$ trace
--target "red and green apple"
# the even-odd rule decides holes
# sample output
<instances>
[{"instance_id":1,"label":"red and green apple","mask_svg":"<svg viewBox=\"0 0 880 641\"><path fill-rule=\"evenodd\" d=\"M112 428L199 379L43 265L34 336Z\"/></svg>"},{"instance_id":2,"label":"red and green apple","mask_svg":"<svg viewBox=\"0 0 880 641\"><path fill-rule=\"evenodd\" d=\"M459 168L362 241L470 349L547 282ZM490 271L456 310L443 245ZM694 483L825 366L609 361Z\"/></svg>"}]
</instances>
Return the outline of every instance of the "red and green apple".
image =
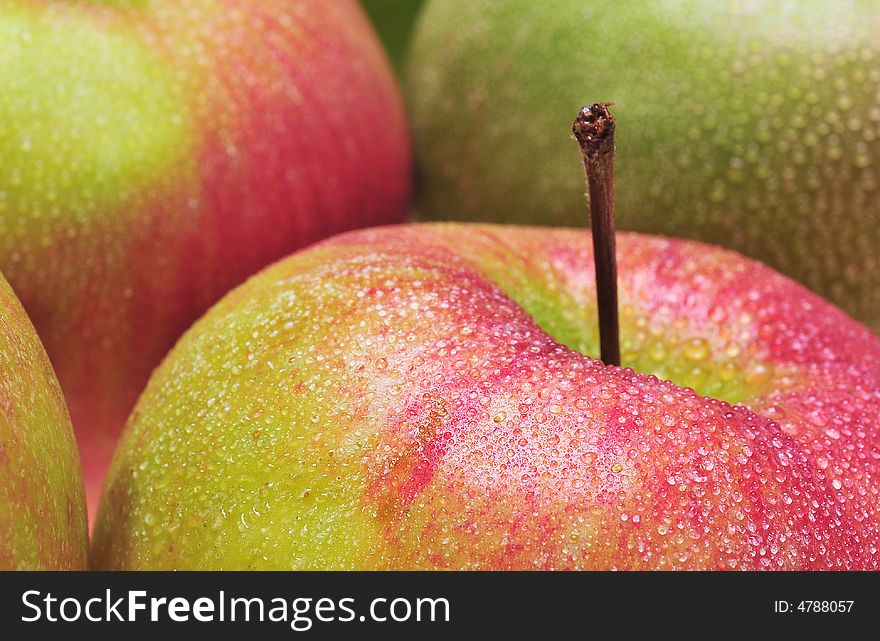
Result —
<instances>
[{"instance_id":1,"label":"red and green apple","mask_svg":"<svg viewBox=\"0 0 880 641\"><path fill-rule=\"evenodd\" d=\"M695 242L628 233L618 237L622 369L599 362L593 259L589 232L582 230L427 223L349 232L284 259L231 292L189 330L154 374L133 413L114 457L93 540L93 563L97 568L132 569L880 569L880 339L839 310L777 272L733 252Z\"/></svg>"},{"instance_id":2,"label":"red and green apple","mask_svg":"<svg viewBox=\"0 0 880 641\"><path fill-rule=\"evenodd\" d=\"M60 387L45 351L28 317L6 280L0 274L0 570L48 570L85 569L88 546L85 497L79 459L74 434Z\"/></svg>"},{"instance_id":3,"label":"red and green apple","mask_svg":"<svg viewBox=\"0 0 880 641\"><path fill-rule=\"evenodd\" d=\"M0 265L19 294L48 350L67 398L81 449L90 505L95 505L116 437L150 373L185 328L224 293L263 266L304 245L346 229L402 220L409 205L410 153L402 103L391 70L363 10L355 0L217 0L169 2L158 0L83 2L39 0L7 0L0 7Z\"/></svg>"}]
</instances>

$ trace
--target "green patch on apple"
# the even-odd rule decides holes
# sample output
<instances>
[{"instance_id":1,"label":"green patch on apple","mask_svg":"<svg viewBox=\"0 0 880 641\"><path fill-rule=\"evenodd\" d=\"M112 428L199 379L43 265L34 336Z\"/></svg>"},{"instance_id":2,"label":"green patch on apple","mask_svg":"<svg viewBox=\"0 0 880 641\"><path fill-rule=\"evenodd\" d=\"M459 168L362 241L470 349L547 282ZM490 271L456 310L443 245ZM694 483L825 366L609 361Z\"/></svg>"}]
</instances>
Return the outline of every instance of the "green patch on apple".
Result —
<instances>
[{"instance_id":1,"label":"green patch on apple","mask_svg":"<svg viewBox=\"0 0 880 641\"><path fill-rule=\"evenodd\" d=\"M179 83L170 68L138 42L130 32L96 28L93 20L70 11L56 14L57 28L45 28L52 16L13 6L0 13L0 38L5 43L0 52L0 103L4 119L0 127L0 156L8 160L0 165L0 211L16 211L16 217L0 216L0 238L11 244L19 244L22 234L46 233L48 219L68 232L108 215L157 183L165 173L186 162L193 135L187 128L186 104Z\"/></svg>"}]
</instances>

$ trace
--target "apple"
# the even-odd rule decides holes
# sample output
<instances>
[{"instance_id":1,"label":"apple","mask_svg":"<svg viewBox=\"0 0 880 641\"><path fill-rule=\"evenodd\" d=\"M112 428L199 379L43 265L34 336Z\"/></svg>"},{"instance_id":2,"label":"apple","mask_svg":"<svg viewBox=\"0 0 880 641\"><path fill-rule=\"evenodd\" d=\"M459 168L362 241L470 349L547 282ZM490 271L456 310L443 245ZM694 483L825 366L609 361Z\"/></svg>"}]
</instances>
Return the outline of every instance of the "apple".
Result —
<instances>
[{"instance_id":1,"label":"apple","mask_svg":"<svg viewBox=\"0 0 880 641\"><path fill-rule=\"evenodd\" d=\"M60 387L48 358L34 328L7 281L0 274L0 570L53 570L86 569L88 538L83 480L73 430Z\"/></svg>"},{"instance_id":2,"label":"apple","mask_svg":"<svg viewBox=\"0 0 880 641\"><path fill-rule=\"evenodd\" d=\"M0 5L0 267L20 296L44 342L65 391L81 449L90 507L95 506L116 438L150 373L185 328L228 290L259 269L295 249L342 230L403 220L409 205L410 153L402 101L391 69L363 10L355 0L269 0L94 2L12 0Z\"/></svg>"},{"instance_id":3,"label":"apple","mask_svg":"<svg viewBox=\"0 0 880 641\"><path fill-rule=\"evenodd\" d=\"M403 65L413 27L424 0L361 0L363 6L374 25L396 69L400 70Z\"/></svg>"},{"instance_id":4,"label":"apple","mask_svg":"<svg viewBox=\"0 0 880 641\"><path fill-rule=\"evenodd\" d=\"M585 223L578 188L582 177L571 162L568 141L554 136L583 102L597 95L615 103L619 122L627 124L618 141L625 158L618 167L618 222L623 229L693 238L733 248L783 271L880 332L880 224L880 37L880 6L876 2L804 0L797 2L766 0L617 0L434 0L423 7L410 48L406 85L423 188L417 208L424 217L503 223L578 225Z\"/></svg>"},{"instance_id":5,"label":"apple","mask_svg":"<svg viewBox=\"0 0 880 641\"><path fill-rule=\"evenodd\" d=\"M227 295L187 332L153 375L119 442L96 524L92 550L93 566L108 569L880 569L880 337L795 282L734 252L691 241L622 232L617 239L622 369L591 358L598 353L593 254L587 230L460 224L414 224L348 232L278 262Z\"/></svg>"}]
</instances>

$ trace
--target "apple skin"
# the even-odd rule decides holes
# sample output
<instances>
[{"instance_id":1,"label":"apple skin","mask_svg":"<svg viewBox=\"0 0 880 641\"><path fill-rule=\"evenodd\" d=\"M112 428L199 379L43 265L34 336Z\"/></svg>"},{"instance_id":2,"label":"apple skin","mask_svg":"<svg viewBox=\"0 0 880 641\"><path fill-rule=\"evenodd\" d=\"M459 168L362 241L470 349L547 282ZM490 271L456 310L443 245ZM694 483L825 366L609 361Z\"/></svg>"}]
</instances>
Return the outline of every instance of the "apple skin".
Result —
<instances>
[{"instance_id":1,"label":"apple skin","mask_svg":"<svg viewBox=\"0 0 880 641\"><path fill-rule=\"evenodd\" d=\"M676 0L603 2L599 0L439 0L425 4L410 47L406 85L422 184L418 209L424 217L487 222L585 226L576 144L556 134L570 127L572 116L583 104L613 100L618 123L617 212L620 228L690 238L730 247L784 272L880 332L880 224L880 37L880 10L875 2Z\"/></svg>"},{"instance_id":2,"label":"apple skin","mask_svg":"<svg viewBox=\"0 0 880 641\"><path fill-rule=\"evenodd\" d=\"M587 231L450 224L401 226L347 233L279 262L229 294L188 331L152 377L120 440L97 521L91 559L99 569L282 569L877 569L880 514L880 338L791 280L732 252L688 241L621 233L618 240L623 363L649 374L605 365L583 354L597 351L591 240ZM705 395L653 376L654 372L692 386Z\"/></svg>"},{"instance_id":3,"label":"apple skin","mask_svg":"<svg viewBox=\"0 0 880 641\"><path fill-rule=\"evenodd\" d=\"M0 274L0 570L62 570L85 569L87 563L88 535L83 480L73 430L60 386L44 349L34 328L7 281Z\"/></svg>"},{"instance_id":4,"label":"apple skin","mask_svg":"<svg viewBox=\"0 0 880 641\"><path fill-rule=\"evenodd\" d=\"M38 2L5 1L0 8L0 237L0 265L19 294L45 344L65 392L81 448L90 507L94 509L117 436L151 372L182 332L225 292L262 267L300 247L342 230L403 220L409 205L411 158L402 101L392 71L361 7L354 1L297 0L177 2Z\"/></svg>"}]
</instances>

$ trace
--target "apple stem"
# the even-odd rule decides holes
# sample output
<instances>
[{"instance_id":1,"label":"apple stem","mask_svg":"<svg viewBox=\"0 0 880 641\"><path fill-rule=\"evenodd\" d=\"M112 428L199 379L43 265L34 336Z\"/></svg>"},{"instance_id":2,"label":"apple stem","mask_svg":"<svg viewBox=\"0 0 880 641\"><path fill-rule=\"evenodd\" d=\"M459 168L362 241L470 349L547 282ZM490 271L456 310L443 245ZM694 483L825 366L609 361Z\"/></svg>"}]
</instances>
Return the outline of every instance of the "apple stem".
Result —
<instances>
[{"instance_id":1,"label":"apple stem","mask_svg":"<svg viewBox=\"0 0 880 641\"><path fill-rule=\"evenodd\" d=\"M601 359L605 364L620 366L619 330L615 228L614 178L615 142L615 122L608 108L614 103L597 103L581 108L574 122L573 132L580 146L586 178L593 241L598 309Z\"/></svg>"}]
</instances>

